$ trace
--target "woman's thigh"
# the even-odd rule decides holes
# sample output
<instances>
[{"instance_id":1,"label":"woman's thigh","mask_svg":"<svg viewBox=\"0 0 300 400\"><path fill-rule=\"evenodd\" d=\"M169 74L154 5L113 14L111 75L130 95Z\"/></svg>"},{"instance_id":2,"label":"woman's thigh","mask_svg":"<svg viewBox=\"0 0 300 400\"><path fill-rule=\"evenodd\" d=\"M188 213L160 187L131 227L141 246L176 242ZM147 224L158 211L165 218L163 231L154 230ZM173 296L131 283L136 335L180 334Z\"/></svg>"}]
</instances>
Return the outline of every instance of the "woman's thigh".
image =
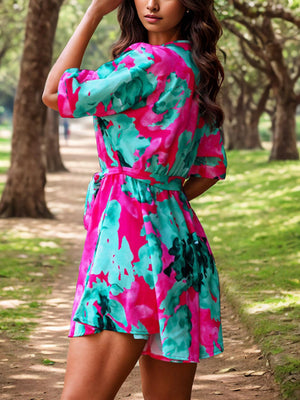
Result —
<instances>
[{"instance_id":1,"label":"woman's thigh","mask_svg":"<svg viewBox=\"0 0 300 400\"><path fill-rule=\"evenodd\" d=\"M140 359L140 366L142 381L142 385L144 397L145 400L190 400L192 388L197 365L196 363L179 363L167 362L154 359L148 356L143 355Z\"/></svg>"},{"instance_id":2,"label":"woman's thigh","mask_svg":"<svg viewBox=\"0 0 300 400\"><path fill-rule=\"evenodd\" d=\"M133 335L107 331L104 331L95 335L73 338L70 341L64 387L61 400L113 400L120 387L138 360L145 344L145 340L137 340L133 338Z\"/></svg>"}]
</instances>

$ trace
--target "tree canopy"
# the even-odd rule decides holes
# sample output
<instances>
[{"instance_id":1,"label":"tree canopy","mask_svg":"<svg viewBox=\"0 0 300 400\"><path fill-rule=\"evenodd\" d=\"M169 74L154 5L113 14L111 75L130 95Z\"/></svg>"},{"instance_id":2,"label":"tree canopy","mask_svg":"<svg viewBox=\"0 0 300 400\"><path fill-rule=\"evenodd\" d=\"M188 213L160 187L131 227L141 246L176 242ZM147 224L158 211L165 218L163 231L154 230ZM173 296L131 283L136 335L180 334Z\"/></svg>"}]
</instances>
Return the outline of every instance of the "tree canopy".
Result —
<instances>
[{"instance_id":1,"label":"tree canopy","mask_svg":"<svg viewBox=\"0 0 300 400\"><path fill-rule=\"evenodd\" d=\"M228 2L218 0L217 8L221 16L224 29L238 39L240 48L240 56L248 72L250 66L259 74L264 74L266 83L270 84L271 89L270 94L276 104L276 111L274 118L273 146L270 159L298 159L299 155L297 150L295 117L297 107L300 102L299 84L300 70L300 55L297 50L300 39L299 29L300 21L300 9L298 0L270 1L257 0L249 2L238 0L232 0ZM229 77L233 78L233 71L228 67Z\"/></svg>"}]
</instances>

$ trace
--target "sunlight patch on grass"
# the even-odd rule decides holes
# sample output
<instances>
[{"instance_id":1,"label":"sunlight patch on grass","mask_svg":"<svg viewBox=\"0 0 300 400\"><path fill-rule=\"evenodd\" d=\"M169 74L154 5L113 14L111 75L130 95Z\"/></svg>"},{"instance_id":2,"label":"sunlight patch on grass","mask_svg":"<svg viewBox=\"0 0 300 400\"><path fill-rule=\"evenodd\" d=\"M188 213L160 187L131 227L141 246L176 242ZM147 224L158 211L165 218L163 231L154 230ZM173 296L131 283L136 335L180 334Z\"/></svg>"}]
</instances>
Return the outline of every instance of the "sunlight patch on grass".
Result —
<instances>
[{"instance_id":1,"label":"sunlight patch on grass","mask_svg":"<svg viewBox=\"0 0 300 400\"><path fill-rule=\"evenodd\" d=\"M6 173L9 167L10 163L10 147L8 147L8 145L10 141L7 139L0 138L1 139L0 142L0 174L2 174Z\"/></svg>"},{"instance_id":2,"label":"sunlight patch on grass","mask_svg":"<svg viewBox=\"0 0 300 400\"><path fill-rule=\"evenodd\" d=\"M273 312L280 309L288 307L293 307L300 303L300 293L293 293L295 294L290 293L282 293L278 294L273 298L269 298L264 302L255 302L243 308L249 314L255 314L268 311Z\"/></svg>"},{"instance_id":3,"label":"sunlight patch on grass","mask_svg":"<svg viewBox=\"0 0 300 400\"><path fill-rule=\"evenodd\" d=\"M0 295L1 299L0 306L0 332L5 332L8 337L22 340L27 338L31 330L36 325L34 320L37 316L44 297L51 292L51 286L53 279L59 268L65 262L62 249L57 241L34 238L21 238L17 236L3 232L0 233Z\"/></svg>"}]
</instances>

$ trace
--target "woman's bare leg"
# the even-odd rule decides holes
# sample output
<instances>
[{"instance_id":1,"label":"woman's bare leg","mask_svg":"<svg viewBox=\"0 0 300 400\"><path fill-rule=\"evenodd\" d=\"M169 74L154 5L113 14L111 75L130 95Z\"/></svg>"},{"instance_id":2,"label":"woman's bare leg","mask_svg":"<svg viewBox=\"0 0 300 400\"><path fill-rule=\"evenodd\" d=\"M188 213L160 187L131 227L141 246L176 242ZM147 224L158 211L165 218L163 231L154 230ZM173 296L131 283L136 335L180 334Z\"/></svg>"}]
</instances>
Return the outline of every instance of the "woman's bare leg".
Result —
<instances>
[{"instance_id":1,"label":"woman's bare leg","mask_svg":"<svg viewBox=\"0 0 300 400\"><path fill-rule=\"evenodd\" d=\"M62 395L61 400L113 400L120 387L138 360L145 344L146 340L135 340L132 335L108 331L103 331L101 333L89 336L73 338L70 341L64 389Z\"/></svg>"},{"instance_id":2,"label":"woman's bare leg","mask_svg":"<svg viewBox=\"0 0 300 400\"><path fill-rule=\"evenodd\" d=\"M146 400L190 400L192 388L197 365L196 363L175 363L162 361L154 359L148 356L143 355L140 359L140 366L142 381L142 386L144 398Z\"/></svg>"}]
</instances>

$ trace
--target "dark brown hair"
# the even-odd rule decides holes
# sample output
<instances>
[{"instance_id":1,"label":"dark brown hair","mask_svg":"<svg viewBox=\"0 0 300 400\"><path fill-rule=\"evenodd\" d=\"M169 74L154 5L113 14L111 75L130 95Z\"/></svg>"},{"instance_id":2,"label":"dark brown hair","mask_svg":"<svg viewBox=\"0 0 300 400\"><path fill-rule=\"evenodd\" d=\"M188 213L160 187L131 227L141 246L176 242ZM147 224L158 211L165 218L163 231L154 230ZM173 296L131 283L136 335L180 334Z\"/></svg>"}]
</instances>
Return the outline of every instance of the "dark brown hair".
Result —
<instances>
[{"instance_id":1,"label":"dark brown hair","mask_svg":"<svg viewBox=\"0 0 300 400\"><path fill-rule=\"evenodd\" d=\"M219 126L223 123L224 115L220 106L216 103L216 99L224 78L224 71L217 55L217 43L222 33L222 28L214 13L214 0L179 0L189 11L183 18L181 25L181 38L191 41L193 59L199 70L200 76L199 83L196 92L201 112L206 122L210 124ZM118 41L113 47L112 54L114 58L118 56L129 46L134 43L148 41L148 36L147 31L140 21L135 7L134 0L124 0L119 7L118 14L118 18L121 30L121 35Z\"/></svg>"}]
</instances>

